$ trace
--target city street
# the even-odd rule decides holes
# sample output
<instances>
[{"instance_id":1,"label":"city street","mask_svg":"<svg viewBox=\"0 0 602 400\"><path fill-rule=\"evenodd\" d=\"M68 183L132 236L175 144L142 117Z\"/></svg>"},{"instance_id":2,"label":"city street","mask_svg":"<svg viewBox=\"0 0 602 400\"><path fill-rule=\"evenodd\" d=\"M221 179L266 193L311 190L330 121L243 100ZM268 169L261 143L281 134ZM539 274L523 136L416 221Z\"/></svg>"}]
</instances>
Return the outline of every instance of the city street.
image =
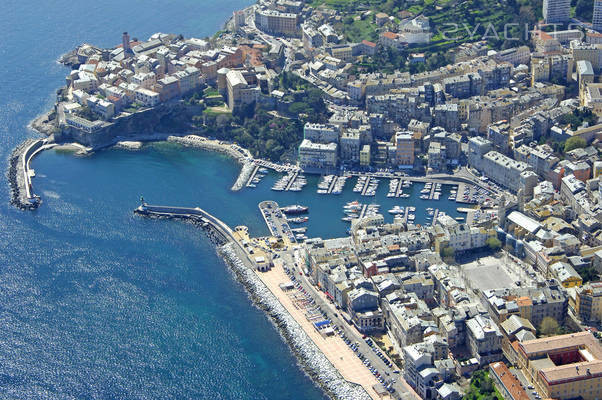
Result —
<instances>
[{"instance_id":1,"label":"city street","mask_svg":"<svg viewBox=\"0 0 602 400\"><path fill-rule=\"evenodd\" d=\"M393 386L395 389L393 396L400 399L420 398L408 384L403 379L401 371L393 363L393 367L388 367L378 356L373 349L366 342L356 328L346 323L340 315L340 311L335 308L333 304L328 301L325 295L317 289L310 282L307 276L303 273L302 268L305 264L305 259L300 255L294 261L290 260L289 266L295 265L295 275L306 291L312 295L316 302L327 315L327 318L340 327L352 343L357 343L358 347L358 353L362 353L386 380L395 379ZM394 373L394 371L400 371L399 373Z\"/></svg>"}]
</instances>

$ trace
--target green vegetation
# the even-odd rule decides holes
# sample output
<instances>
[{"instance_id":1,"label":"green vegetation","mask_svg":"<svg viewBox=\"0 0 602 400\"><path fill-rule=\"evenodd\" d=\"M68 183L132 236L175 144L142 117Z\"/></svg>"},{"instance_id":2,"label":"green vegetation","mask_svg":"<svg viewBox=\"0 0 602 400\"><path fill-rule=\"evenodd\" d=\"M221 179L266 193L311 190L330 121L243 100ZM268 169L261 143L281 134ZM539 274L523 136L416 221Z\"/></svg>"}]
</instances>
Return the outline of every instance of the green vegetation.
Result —
<instances>
[{"instance_id":1,"label":"green vegetation","mask_svg":"<svg viewBox=\"0 0 602 400\"><path fill-rule=\"evenodd\" d=\"M591 109L583 107L575 109L572 113L568 113L561 116L559 122L566 125L570 124L572 130L576 130L586 121L590 127L598 123L598 117L593 113Z\"/></svg>"},{"instance_id":2,"label":"green vegetation","mask_svg":"<svg viewBox=\"0 0 602 400\"><path fill-rule=\"evenodd\" d=\"M453 54L449 51L463 43L486 40L489 46L495 49L505 49L525 44L530 45L528 30L535 26L542 15L542 0L511 0L497 1L475 0L368 0L359 2L352 0L313 0L312 7L323 6L344 12L346 16L334 27L343 33L348 41L357 42L364 40L377 41L380 33L396 29L389 24L381 27L374 22L375 13L383 12L398 19L403 17L421 15L429 18L432 35L430 43L412 45L400 51L387 51L372 57L366 57L358 66L358 70L391 72L396 69L416 73L441 67L453 63ZM409 64L407 60L410 53L425 53L427 64ZM592 0L573 0L573 6L581 10L591 6Z\"/></svg>"},{"instance_id":3,"label":"green vegetation","mask_svg":"<svg viewBox=\"0 0 602 400\"><path fill-rule=\"evenodd\" d=\"M218 95L206 96L204 100L207 107L215 107L224 106L225 104L223 97L221 95L217 94Z\"/></svg>"},{"instance_id":4,"label":"green vegetation","mask_svg":"<svg viewBox=\"0 0 602 400\"><path fill-rule=\"evenodd\" d=\"M210 133L218 139L232 141L248 149L254 156L279 161L285 154L298 146L302 138L302 123L298 120L275 117L258 108L253 116L248 117L234 116L230 114L208 115L207 124L210 129Z\"/></svg>"},{"instance_id":5,"label":"green vegetation","mask_svg":"<svg viewBox=\"0 0 602 400\"><path fill-rule=\"evenodd\" d=\"M559 330L560 327L557 321L552 317L547 316L543 319L538 329L540 335L547 336L556 335Z\"/></svg>"},{"instance_id":6,"label":"green vegetation","mask_svg":"<svg viewBox=\"0 0 602 400\"><path fill-rule=\"evenodd\" d=\"M574 0L570 2L572 7L573 5L575 11L574 16L580 20L586 22L591 22L592 20L593 14L594 0Z\"/></svg>"},{"instance_id":7,"label":"green vegetation","mask_svg":"<svg viewBox=\"0 0 602 400\"><path fill-rule=\"evenodd\" d=\"M487 370L482 369L474 372L471 378L470 387L464 398L466 400L503 400L503 398L495 387L491 378L490 378Z\"/></svg>"},{"instance_id":8,"label":"green vegetation","mask_svg":"<svg viewBox=\"0 0 602 400\"><path fill-rule=\"evenodd\" d=\"M288 161L295 158L297 148L302 140L304 122L325 122L328 118L321 91L315 88L311 88L299 93L298 99L290 104L288 111L293 115L306 115L306 118L284 118L251 104L232 114L227 109L214 107L205 109L202 116L193 116L193 123L199 128L205 130L208 135L224 140L235 142L249 150L256 157L265 158L274 161ZM280 78L283 86L299 87L301 83L291 76L285 76Z\"/></svg>"},{"instance_id":9,"label":"green vegetation","mask_svg":"<svg viewBox=\"0 0 602 400\"><path fill-rule=\"evenodd\" d=\"M219 95L219 93L217 89L210 86L209 86L203 90L203 95L206 97L215 96Z\"/></svg>"},{"instance_id":10,"label":"green vegetation","mask_svg":"<svg viewBox=\"0 0 602 400\"><path fill-rule=\"evenodd\" d=\"M545 317L542 321L540 325L537 330L537 337L544 337L565 334L576 332L575 330L566 325L560 325L555 318L551 317Z\"/></svg>"},{"instance_id":11,"label":"green vegetation","mask_svg":"<svg viewBox=\"0 0 602 400\"><path fill-rule=\"evenodd\" d=\"M497 237L493 236L491 237L490 237L486 240L486 244L491 250L495 251L499 250L502 246L502 244L500 240Z\"/></svg>"},{"instance_id":12,"label":"green vegetation","mask_svg":"<svg viewBox=\"0 0 602 400\"><path fill-rule=\"evenodd\" d=\"M583 148L587 146L587 142L583 138L579 137L570 137L565 143L564 147L564 151L565 153L578 148Z\"/></svg>"},{"instance_id":13,"label":"green vegetation","mask_svg":"<svg viewBox=\"0 0 602 400\"><path fill-rule=\"evenodd\" d=\"M580 267L576 267L575 269L583 279L583 283L591 282L594 281L598 281L600 277L594 266L589 265L591 266Z\"/></svg>"},{"instance_id":14,"label":"green vegetation","mask_svg":"<svg viewBox=\"0 0 602 400\"><path fill-rule=\"evenodd\" d=\"M348 18L350 19L345 19L343 25L341 26L341 30L348 41L353 42L360 42L363 40L367 40L375 42L378 40L378 33L376 29L377 28L376 24L372 22L370 18L362 19L358 19Z\"/></svg>"},{"instance_id":15,"label":"green vegetation","mask_svg":"<svg viewBox=\"0 0 602 400\"><path fill-rule=\"evenodd\" d=\"M452 247L448 246L441 248L440 252L440 256L448 263L451 263L455 261L455 251Z\"/></svg>"},{"instance_id":16,"label":"green vegetation","mask_svg":"<svg viewBox=\"0 0 602 400\"><path fill-rule=\"evenodd\" d=\"M98 114L97 114L90 109L90 108L86 106L83 106L77 110L76 113L79 116L90 121L95 121L100 119Z\"/></svg>"}]
</instances>

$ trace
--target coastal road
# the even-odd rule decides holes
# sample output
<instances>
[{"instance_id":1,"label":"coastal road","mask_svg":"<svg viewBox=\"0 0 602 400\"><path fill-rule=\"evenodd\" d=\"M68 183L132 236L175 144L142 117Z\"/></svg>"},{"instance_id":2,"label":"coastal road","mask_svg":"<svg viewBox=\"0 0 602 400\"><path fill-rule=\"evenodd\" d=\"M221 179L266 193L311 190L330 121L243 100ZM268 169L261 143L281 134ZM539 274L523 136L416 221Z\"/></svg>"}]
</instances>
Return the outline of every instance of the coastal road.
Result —
<instances>
[{"instance_id":1,"label":"coastal road","mask_svg":"<svg viewBox=\"0 0 602 400\"><path fill-rule=\"evenodd\" d=\"M305 263L305 259L300 255L290 262L290 266L295 265L294 271L298 280L306 291L309 294L314 298L316 302L326 313L328 318L342 329L349 340L358 344L359 352L363 354L380 373L385 380L395 379L394 385L395 391L392 397L400 399L421 399L402 377L402 373L394 373L398 368L394 366L390 368L378 357L374 351L365 341L360 333L353 327L347 324L340 315L340 311L335 308L326 298L324 294L315 288L301 270ZM291 253L284 253L285 257Z\"/></svg>"}]
</instances>

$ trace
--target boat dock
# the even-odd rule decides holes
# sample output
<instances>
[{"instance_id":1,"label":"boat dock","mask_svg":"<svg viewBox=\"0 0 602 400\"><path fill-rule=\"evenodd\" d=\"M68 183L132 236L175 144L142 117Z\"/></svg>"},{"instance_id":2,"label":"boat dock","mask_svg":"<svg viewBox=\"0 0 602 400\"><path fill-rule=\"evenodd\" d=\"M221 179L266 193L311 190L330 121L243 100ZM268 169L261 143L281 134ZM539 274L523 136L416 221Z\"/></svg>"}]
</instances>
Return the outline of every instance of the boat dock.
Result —
<instances>
[{"instance_id":1,"label":"boat dock","mask_svg":"<svg viewBox=\"0 0 602 400\"><path fill-rule=\"evenodd\" d=\"M398 185L396 190L395 193L395 197L400 197L403 193L403 180L401 179L399 179Z\"/></svg>"},{"instance_id":2,"label":"boat dock","mask_svg":"<svg viewBox=\"0 0 602 400\"><path fill-rule=\"evenodd\" d=\"M329 187L327 191L328 194L331 194L334 189L339 178L340 177L336 176L332 180Z\"/></svg>"},{"instance_id":3,"label":"boat dock","mask_svg":"<svg viewBox=\"0 0 602 400\"><path fill-rule=\"evenodd\" d=\"M439 211L439 209L435 209L433 216L432 223L434 224L436 221L438 217Z\"/></svg>"},{"instance_id":4,"label":"boat dock","mask_svg":"<svg viewBox=\"0 0 602 400\"><path fill-rule=\"evenodd\" d=\"M436 189L436 184L434 183L433 182L430 193L429 194L429 200L431 200L435 197L434 196Z\"/></svg>"},{"instance_id":5,"label":"boat dock","mask_svg":"<svg viewBox=\"0 0 602 400\"><path fill-rule=\"evenodd\" d=\"M299 174L299 170L295 170L292 176L286 185L284 190L288 192Z\"/></svg>"},{"instance_id":6,"label":"boat dock","mask_svg":"<svg viewBox=\"0 0 602 400\"><path fill-rule=\"evenodd\" d=\"M359 219L363 218L365 216L368 206L367 204L363 204L362 207L362 208L359 215Z\"/></svg>"},{"instance_id":7,"label":"boat dock","mask_svg":"<svg viewBox=\"0 0 602 400\"><path fill-rule=\"evenodd\" d=\"M373 179L369 176L368 176L364 184L364 187L362 188L361 195L364 196L365 196L368 189L371 181Z\"/></svg>"},{"instance_id":8,"label":"boat dock","mask_svg":"<svg viewBox=\"0 0 602 400\"><path fill-rule=\"evenodd\" d=\"M247 187L251 187L253 179L254 179L258 171L261 167L259 165L255 165L255 166L246 184Z\"/></svg>"}]
</instances>

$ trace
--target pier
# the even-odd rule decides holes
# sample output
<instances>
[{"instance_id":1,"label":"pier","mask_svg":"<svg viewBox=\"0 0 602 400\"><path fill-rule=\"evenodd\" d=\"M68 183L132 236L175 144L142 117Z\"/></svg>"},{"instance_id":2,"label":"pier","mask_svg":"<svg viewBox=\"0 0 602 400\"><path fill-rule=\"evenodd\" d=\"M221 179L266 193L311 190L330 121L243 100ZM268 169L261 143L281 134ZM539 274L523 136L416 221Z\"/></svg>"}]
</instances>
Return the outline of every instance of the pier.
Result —
<instances>
[{"instance_id":1,"label":"pier","mask_svg":"<svg viewBox=\"0 0 602 400\"><path fill-rule=\"evenodd\" d=\"M274 201L263 201L258 204L263 218L272 236L283 239L287 238L292 243L296 243L296 239L289 225L285 214L281 210L279 205Z\"/></svg>"},{"instance_id":2,"label":"pier","mask_svg":"<svg viewBox=\"0 0 602 400\"><path fill-rule=\"evenodd\" d=\"M28 140L16 149L13 153L10 159L8 176L11 189L11 203L22 209L34 210L41 204L41 198L33 192L33 188L32 179L35 175L35 171L31 168L31 162L35 156L45 150L55 147L56 143L52 143L47 139L40 139L36 140Z\"/></svg>"},{"instance_id":3,"label":"pier","mask_svg":"<svg viewBox=\"0 0 602 400\"><path fill-rule=\"evenodd\" d=\"M335 186L339 178L336 176L335 175L330 185L329 186L328 190L328 194L331 194L334 189Z\"/></svg>"},{"instance_id":4,"label":"pier","mask_svg":"<svg viewBox=\"0 0 602 400\"><path fill-rule=\"evenodd\" d=\"M364 187L362 188L361 195L364 196L365 196L370 184L372 178L369 176L368 176L364 184Z\"/></svg>"},{"instance_id":5,"label":"pier","mask_svg":"<svg viewBox=\"0 0 602 400\"><path fill-rule=\"evenodd\" d=\"M295 170L292 176L286 185L284 190L288 192L299 174L299 170Z\"/></svg>"},{"instance_id":6,"label":"pier","mask_svg":"<svg viewBox=\"0 0 602 400\"><path fill-rule=\"evenodd\" d=\"M246 184L247 187L251 187L252 182L255 177L257 173L260 168L260 166L259 165L255 165L255 166Z\"/></svg>"},{"instance_id":7,"label":"pier","mask_svg":"<svg viewBox=\"0 0 602 400\"><path fill-rule=\"evenodd\" d=\"M436 185L437 184L433 183L431 189L431 190L429 194L429 200L432 200L434 196L434 194L436 190Z\"/></svg>"},{"instance_id":8,"label":"pier","mask_svg":"<svg viewBox=\"0 0 602 400\"><path fill-rule=\"evenodd\" d=\"M395 192L395 197L400 197L403 193L403 180L401 179L399 179L398 185Z\"/></svg>"},{"instance_id":9,"label":"pier","mask_svg":"<svg viewBox=\"0 0 602 400\"><path fill-rule=\"evenodd\" d=\"M204 227L211 227L217 235L216 239L222 244L233 242L239 244L235 239L231 228L222 221L198 207L192 208L154 205L150 205L143 202L139 207L133 211L137 214L147 216L188 219L202 223Z\"/></svg>"},{"instance_id":10,"label":"pier","mask_svg":"<svg viewBox=\"0 0 602 400\"><path fill-rule=\"evenodd\" d=\"M362 207L362 208L359 215L359 219L363 218L364 217L367 210L368 206L367 204L363 204Z\"/></svg>"}]
</instances>

